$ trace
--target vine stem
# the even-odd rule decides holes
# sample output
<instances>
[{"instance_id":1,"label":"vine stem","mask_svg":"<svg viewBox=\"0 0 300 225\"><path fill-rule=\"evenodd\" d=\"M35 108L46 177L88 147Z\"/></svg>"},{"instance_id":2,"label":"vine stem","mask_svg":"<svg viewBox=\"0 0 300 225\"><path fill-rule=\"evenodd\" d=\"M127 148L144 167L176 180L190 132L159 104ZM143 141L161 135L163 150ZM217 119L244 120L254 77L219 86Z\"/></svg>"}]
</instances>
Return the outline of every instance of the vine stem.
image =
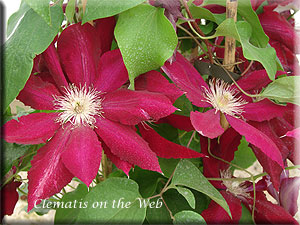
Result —
<instances>
[{"instance_id":1,"label":"vine stem","mask_svg":"<svg viewBox=\"0 0 300 225\"><path fill-rule=\"evenodd\" d=\"M185 32L189 35L190 35L190 36L196 43L201 49L204 53L204 55L205 53L208 57L209 55L205 50L201 44L197 39L197 38L193 36L194 35L182 26L178 24L176 26Z\"/></svg>"},{"instance_id":2,"label":"vine stem","mask_svg":"<svg viewBox=\"0 0 300 225\"><path fill-rule=\"evenodd\" d=\"M205 35L202 31L198 25L195 21L186 2L185 0L181 0L181 2L185 8L189 18L193 20L192 23L193 27L195 28L197 32L194 33L198 34L197 33L201 35L203 37L205 37ZM206 44L210 62L212 65L214 62L214 61L212 53L208 40L204 39L203 39L205 44ZM188 23L190 24L189 20Z\"/></svg>"}]
</instances>

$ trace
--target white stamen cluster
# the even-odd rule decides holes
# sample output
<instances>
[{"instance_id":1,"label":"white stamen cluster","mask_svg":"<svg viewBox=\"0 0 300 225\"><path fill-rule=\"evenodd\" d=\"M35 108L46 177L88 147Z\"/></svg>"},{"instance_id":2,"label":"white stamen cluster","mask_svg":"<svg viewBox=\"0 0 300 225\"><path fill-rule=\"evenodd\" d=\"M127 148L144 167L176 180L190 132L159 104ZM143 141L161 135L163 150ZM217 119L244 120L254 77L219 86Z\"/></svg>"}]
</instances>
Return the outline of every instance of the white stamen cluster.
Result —
<instances>
[{"instance_id":1,"label":"white stamen cluster","mask_svg":"<svg viewBox=\"0 0 300 225\"><path fill-rule=\"evenodd\" d=\"M247 102L240 97L242 96L236 97L237 93L236 89L235 89L229 84L219 79L213 79L209 81L209 89L205 88L204 89L204 93L205 101L212 105L216 110L217 111L215 112L220 111L231 116L238 117L242 114L243 110L243 105L247 104Z\"/></svg>"},{"instance_id":2,"label":"white stamen cluster","mask_svg":"<svg viewBox=\"0 0 300 225\"><path fill-rule=\"evenodd\" d=\"M250 195L247 191L247 186L246 188L245 183L241 183L237 181L229 180L223 180L222 182L227 189L226 190L237 197L241 196L246 197L250 197ZM226 169L228 170L220 171L220 174L221 178L230 179L232 178L232 175L230 169Z\"/></svg>"},{"instance_id":3,"label":"white stamen cluster","mask_svg":"<svg viewBox=\"0 0 300 225\"><path fill-rule=\"evenodd\" d=\"M102 98L100 97L101 93L95 89L91 87L87 88L86 85L78 87L77 88L74 84L70 84L69 87L64 87L65 91L63 96L53 96L54 100L54 106L56 110L60 111L59 116L56 120L62 124L69 122L75 126L84 125L94 126L96 121L95 116L102 116Z\"/></svg>"}]
</instances>

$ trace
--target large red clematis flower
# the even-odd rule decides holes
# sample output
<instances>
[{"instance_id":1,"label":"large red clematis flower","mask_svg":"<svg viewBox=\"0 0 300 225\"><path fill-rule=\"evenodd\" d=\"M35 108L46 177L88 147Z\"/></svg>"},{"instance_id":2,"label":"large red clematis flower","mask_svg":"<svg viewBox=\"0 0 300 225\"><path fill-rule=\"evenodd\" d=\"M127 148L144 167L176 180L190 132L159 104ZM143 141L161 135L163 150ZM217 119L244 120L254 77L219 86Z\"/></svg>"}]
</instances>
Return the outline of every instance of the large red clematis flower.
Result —
<instances>
[{"instance_id":1,"label":"large red clematis flower","mask_svg":"<svg viewBox=\"0 0 300 225\"><path fill-rule=\"evenodd\" d=\"M177 86L187 93L186 95L193 104L199 107L212 107L214 108L202 113L197 111L191 112L190 117L193 127L202 135L211 138L215 138L223 134L228 126L228 122L240 135L245 136L247 141L260 149L268 157L274 161L283 168L283 162L281 154L277 146L268 136L246 122L241 117L245 118L246 120L261 121L268 120L281 115L284 113L284 108L271 102L267 99L262 100L257 102L249 103L243 99L243 96L237 97L237 91L231 86L220 80L214 82L210 81L209 87L205 82L201 76L197 71L181 54L177 53L176 57L176 61L171 64L167 62L162 68L163 70Z\"/></svg>"},{"instance_id":2,"label":"large red clematis flower","mask_svg":"<svg viewBox=\"0 0 300 225\"><path fill-rule=\"evenodd\" d=\"M29 172L28 211L30 210L43 199L47 198L58 192L76 176L88 186L95 177L99 168L103 150L116 166L128 174L131 167L135 164L144 169L161 172L156 153L151 150L147 142L135 132L134 125L146 120L157 120L171 114L176 110L169 98L162 94L146 91L132 91L121 87L129 78L119 50L109 51L113 36L113 30L115 22L113 18L96 21L95 26L88 24L74 24L65 29L57 39L57 50L53 42L41 56L35 60L40 66L35 65L32 74L18 98L27 105L39 110L54 110L50 113L35 113L20 117L19 121L11 120L4 125L5 141L22 144L33 144L46 143L38 152L31 162L32 167ZM188 151L190 157L198 157L202 155L189 149L183 149ZM172 148L168 151L172 158Z\"/></svg>"}]
</instances>

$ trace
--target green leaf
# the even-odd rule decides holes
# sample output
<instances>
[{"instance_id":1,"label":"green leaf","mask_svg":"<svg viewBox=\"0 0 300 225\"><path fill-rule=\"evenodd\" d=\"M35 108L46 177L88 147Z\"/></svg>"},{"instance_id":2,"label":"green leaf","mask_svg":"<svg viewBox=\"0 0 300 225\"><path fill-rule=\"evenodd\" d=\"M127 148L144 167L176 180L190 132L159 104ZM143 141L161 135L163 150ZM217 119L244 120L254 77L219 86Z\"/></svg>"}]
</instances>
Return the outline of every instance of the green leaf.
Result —
<instances>
[{"instance_id":1,"label":"green leaf","mask_svg":"<svg viewBox=\"0 0 300 225\"><path fill-rule=\"evenodd\" d=\"M21 145L13 143L8 143L3 140L2 141L2 151L3 155L2 162L3 162L1 170L3 176L10 170L12 166L14 161L18 158L26 153L26 152L30 147L30 145Z\"/></svg>"},{"instance_id":2,"label":"green leaf","mask_svg":"<svg viewBox=\"0 0 300 225\"><path fill-rule=\"evenodd\" d=\"M195 198L193 194L189 189L181 187L176 187L176 189L187 201L191 207L191 208L195 209Z\"/></svg>"},{"instance_id":3,"label":"green leaf","mask_svg":"<svg viewBox=\"0 0 300 225\"><path fill-rule=\"evenodd\" d=\"M231 215L228 204L218 190L207 180L196 166L191 162L187 160L183 160L178 163L172 181L173 186L174 185L180 185L188 187L200 192L208 196L217 203L231 216Z\"/></svg>"},{"instance_id":4,"label":"green leaf","mask_svg":"<svg viewBox=\"0 0 300 225\"><path fill-rule=\"evenodd\" d=\"M50 0L24 0L38 15L42 17L49 26L52 26L51 20L50 5Z\"/></svg>"},{"instance_id":5,"label":"green leaf","mask_svg":"<svg viewBox=\"0 0 300 225\"><path fill-rule=\"evenodd\" d=\"M7 24L7 37L9 37L15 28L18 23L18 22L23 16L30 8L24 1L21 1L20 7L19 7L18 11L12 14L9 18Z\"/></svg>"},{"instance_id":6,"label":"green leaf","mask_svg":"<svg viewBox=\"0 0 300 225\"><path fill-rule=\"evenodd\" d=\"M54 223L57 224L67 223L70 224L74 223L76 221L76 217L82 208L86 207L85 203L83 199L88 193L88 188L83 184L79 184L75 190L71 192L69 192L63 195L63 197L57 205L56 214L55 213Z\"/></svg>"},{"instance_id":7,"label":"green leaf","mask_svg":"<svg viewBox=\"0 0 300 225\"><path fill-rule=\"evenodd\" d=\"M256 160L256 156L255 155L250 147L248 147L248 143L243 136L240 142L240 146L239 144L238 149L234 154L234 158L232 162L232 163L237 165L245 169L246 169L252 165Z\"/></svg>"},{"instance_id":8,"label":"green leaf","mask_svg":"<svg viewBox=\"0 0 300 225\"><path fill-rule=\"evenodd\" d=\"M175 219L174 224L206 224L206 222L203 217L199 214L195 212L186 210L184 211L182 211L174 215Z\"/></svg>"},{"instance_id":9,"label":"green leaf","mask_svg":"<svg viewBox=\"0 0 300 225\"><path fill-rule=\"evenodd\" d=\"M178 132L177 128L175 128L171 125L167 123L162 123L160 124L154 124L156 125L152 127L159 135L167 139L168 140L178 144L179 142L178 136Z\"/></svg>"},{"instance_id":10,"label":"green leaf","mask_svg":"<svg viewBox=\"0 0 300 225\"><path fill-rule=\"evenodd\" d=\"M175 113L175 114L187 116L190 116L190 112L193 111L193 107L192 104L186 96L187 95L183 95L178 98L177 99L174 104L175 107L180 109L182 111L177 110Z\"/></svg>"},{"instance_id":11,"label":"green leaf","mask_svg":"<svg viewBox=\"0 0 300 225\"><path fill-rule=\"evenodd\" d=\"M300 77L298 76L285 76L287 77L282 77L277 79L268 85L260 94L260 96L269 98L276 101L283 103L287 103L287 102L295 104L300 105L300 94L297 88L299 88L300 82Z\"/></svg>"},{"instance_id":12,"label":"green leaf","mask_svg":"<svg viewBox=\"0 0 300 225\"><path fill-rule=\"evenodd\" d=\"M147 208L147 211L146 218L150 225L151 224L171 224L172 222L172 220L169 213L164 204L163 205L161 208ZM157 200L159 197L155 198L153 198L153 201L157 201Z\"/></svg>"},{"instance_id":13,"label":"green leaf","mask_svg":"<svg viewBox=\"0 0 300 225\"><path fill-rule=\"evenodd\" d=\"M121 0L123 1L117 0L100 0L102 1L96 0L88 0L86 5L85 14L84 14L82 22L83 24L89 21L101 18L110 17L125 11L138 5L145 1L146 0L125 0L127 1Z\"/></svg>"},{"instance_id":14,"label":"green leaf","mask_svg":"<svg viewBox=\"0 0 300 225\"><path fill-rule=\"evenodd\" d=\"M181 160L179 159L171 159L173 158L168 159L162 158L158 158L160 166L164 176L166 177L170 177L172 173L176 167L178 163Z\"/></svg>"},{"instance_id":15,"label":"green leaf","mask_svg":"<svg viewBox=\"0 0 300 225\"><path fill-rule=\"evenodd\" d=\"M246 22L239 22L235 25L237 25L237 29L240 36L240 41L242 45L244 57L250 60L254 60L260 62L266 70L270 79L273 80L275 79L275 75L277 71L276 57L276 53L275 49L269 46L262 48L255 47L255 46L251 44L249 39L251 34L251 26ZM253 33L257 32L256 31L255 29Z\"/></svg>"},{"instance_id":16,"label":"green leaf","mask_svg":"<svg viewBox=\"0 0 300 225\"><path fill-rule=\"evenodd\" d=\"M235 24L233 19L229 18L220 24L216 30L215 34L205 38L210 39L219 36L229 36L233 37L241 43L243 51L244 57L250 60L254 60L259 62L263 65L267 72L270 79L273 80L275 79L275 75L277 71L276 52L274 48L268 46L264 48L260 48L255 46L250 43L250 39L252 31L251 27L249 23L244 21L240 21Z\"/></svg>"},{"instance_id":17,"label":"green leaf","mask_svg":"<svg viewBox=\"0 0 300 225\"><path fill-rule=\"evenodd\" d=\"M252 218L252 216L250 212L243 203L241 203L242 209L242 213L241 217L239 221L239 224L254 224Z\"/></svg>"},{"instance_id":18,"label":"green leaf","mask_svg":"<svg viewBox=\"0 0 300 225\"><path fill-rule=\"evenodd\" d=\"M3 108L6 109L12 100L17 96L19 92L24 86L31 72L33 65L33 59L35 55L43 52L49 45L51 43L58 32L63 19L63 13L60 6L54 6L56 7L51 7L52 27L49 27L44 20L40 18L40 16L31 9L26 12L15 31L7 41L4 46L4 72L5 76L4 83L4 101Z\"/></svg>"},{"instance_id":19,"label":"green leaf","mask_svg":"<svg viewBox=\"0 0 300 225\"><path fill-rule=\"evenodd\" d=\"M256 45L256 46L261 47L263 48L267 46L269 39L267 35L265 34L261 25L258 17L254 10L252 9L251 2L250 0L244 0L242 1L238 1L238 14L239 14L250 24L252 28L255 32L253 32L252 36L254 40L253 40ZM205 0L201 6L203 6L211 4L216 4L226 6L226 0Z\"/></svg>"},{"instance_id":20,"label":"green leaf","mask_svg":"<svg viewBox=\"0 0 300 225\"><path fill-rule=\"evenodd\" d=\"M129 179L123 178L110 178L99 184L90 191L83 200L88 202L88 208L81 208L76 222L79 223L89 223L87 224L96 223L131 223L140 223L140 224L144 221L146 214L146 207L141 207L138 198L142 198L141 197L138 190L138 185L133 181Z\"/></svg>"},{"instance_id":21,"label":"green leaf","mask_svg":"<svg viewBox=\"0 0 300 225\"><path fill-rule=\"evenodd\" d=\"M144 170L136 166L134 169L130 171L130 176L129 174L130 179L134 180L139 186L139 191L141 194L143 198L147 198L153 195L156 189L157 185L160 180L164 179L164 177L160 174L156 172L147 170Z\"/></svg>"},{"instance_id":22,"label":"green leaf","mask_svg":"<svg viewBox=\"0 0 300 225\"><path fill-rule=\"evenodd\" d=\"M69 0L68 4L67 4L65 12L67 20L70 23L72 23L74 19L75 10L75 6L76 0Z\"/></svg>"},{"instance_id":23,"label":"green leaf","mask_svg":"<svg viewBox=\"0 0 300 225\"><path fill-rule=\"evenodd\" d=\"M224 14L213 14L212 12L205 8L198 6L194 5L196 4L191 4L190 9L191 13L195 19L205 19L216 23L219 24L226 19L226 15Z\"/></svg>"},{"instance_id":24,"label":"green leaf","mask_svg":"<svg viewBox=\"0 0 300 225\"><path fill-rule=\"evenodd\" d=\"M123 59L129 74L129 79L131 83L131 88L134 88L134 78L141 74L160 67L164 64L167 59L171 57L176 47L178 42L176 33L169 20L164 15L164 9L160 8L156 8L150 5L139 5L120 14L115 29L115 37L123 57Z\"/></svg>"}]
</instances>

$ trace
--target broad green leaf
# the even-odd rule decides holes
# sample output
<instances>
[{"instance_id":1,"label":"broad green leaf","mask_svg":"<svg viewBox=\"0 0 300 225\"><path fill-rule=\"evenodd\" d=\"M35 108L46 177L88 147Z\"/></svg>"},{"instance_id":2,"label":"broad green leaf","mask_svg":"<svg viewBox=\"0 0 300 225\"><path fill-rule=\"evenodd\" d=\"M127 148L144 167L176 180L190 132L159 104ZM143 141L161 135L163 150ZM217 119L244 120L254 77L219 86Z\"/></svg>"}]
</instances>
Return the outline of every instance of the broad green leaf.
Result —
<instances>
[{"instance_id":1,"label":"broad green leaf","mask_svg":"<svg viewBox=\"0 0 300 225\"><path fill-rule=\"evenodd\" d=\"M176 189L187 201L191 207L191 208L195 209L195 198L193 194L189 189L181 187L176 187Z\"/></svg>"},{"instance_id":2,"label":"broad green leaf","mask_svg":"<svg viewBox=\"0 0 300 225\"><path fill-rule=\"evenodd\" d=\"M251 1L249 0L241 0L243 1L238 1L238 14L245 18L246 21L250 24L252 28L255 32L253 32L252 36L256 45L263 48L267 46L269 39L267 35L264 32L257 15L253 9L252 10ZM203 6L211 4L216 4L226 6L226 0L205 0L201 6Z\"/></svg>"},{"instance_id":3,"label":"broad green leaf","mask_svg":"<svg viewBox=\"0 0 300 225\"><path fill-rule=\"evenodd\" d=\"M190 211L184 210L186 211L182 211L174 215L175 219L174 224L206 224L206 222L203 217L199 214L195 212L191 211Z\"/></svg>"},{"instance_id":4,"label":"broad green leaf","mask_svg":"<svg viewBox=\"0 0 300 225\"><path fill-rule=\"evenodd\" d=\"M15 160L26 153L26 152L30 147L30 145L21 145L13 143L8 143L3 140L2 141L2 157L3 155L2 162L2 175L4 176L11 168L13 164L14 160Z\"/></svg>"},{"instance_id":5,"label":"broad green leaf","mask_svg":"<svg viewBox=\"0 0 300 225\"><path fill-rule=\"evenodd\" d=\"M264 48L259 48L255 46L250 43L251 30L251 26L246 22L239 22L235 25L237 25L237 29L240 36L240 41L242 45L244 56L246 58L250 60L254 60L260 62L266 70L268 75L271 80L275 80L275 75L277 71L276 57L276 53L275 49L269 46L268 46ZM254 33L257 31L253 29Z\"/></svg>"},{"instance_id":6,"label":"broad green leaf","mask_svg":"<svg viewBox=\"0 0 300 225\"><path fill-rule=\"evenodd\" d=\"M239 147L238 145L238 149L234 154L234 158L232 162L232 163L237 165L245 169L246 169L252 165L256 160L256 157L252 150L248 145L248 143L245 139L244 136L241 140Z\"/></svg>"},{"instance_id":7,"label":"broad green leaf","mask_svg":"<svg viewBox=\"0 0 300 225\"><path fill-rule=\"evenodd\" d=\"M123 59L129 74L129 79L131 83L131 88L134 88L134 78L141 74L160 67L164 64L167 59L171 57L176 47L178 42L176 33L169 20L164 15L164 9L160 8L156 8L150 5L139 5L120 14L115 29L115 37L123 57Z\"/></svg>"},{"instance_id":8,"label":"broad green leaf","mask_svg":"<svg viewBox=\"0 0 300 225\"><path fill-rule=\"evenodd\" d=\"M66 223L71 224L75 222L76 221L76 217L80 211L80 209L86 207L85 203L83 199L88 193L88 188L83 184L79 184L75 190L71 192L64 194L62 199L57 203L56 212L54 220L55 225L56 224L61 224Z\"/></svg>"},{"instance_id":9,"label":"broad green leaf","mask_svg":"<svg viewBox=\"0 0 300 225\"><path fill-rule=\"evenodd\" d=\"M50 5L50 0L24 0L38 15L42 17L49 26L52 26L51 20Z\"/></svg>"},{"instance_id":10,"label":"broad green leaf","mask_svg":"<svg viewBox=\"0 0 300 225\"><path fill-rule=\"evenodd\" d=\"M12 14L9 18L7 24L7 32L6 36L9 37L15 28L18 22L23 16L30 8L24 1L21 1L20 7L19 7L18 11Z\"/></svg>"},{"instance_id":11,"label":"broad green leaf","mask_svg":"<svg viewBox=\"0 0 300 225\"><path fill-rule=\"evenodd\" d=\"M12 100L17 96L19 92L24 86L31 72L33 65L33 58L38 54L42 53L49 45L51 43L58 32L63 19L63 13L60 6L54 6L56 7L51 7L52 27L49 27L45 21L36 13L31 9L27 11L14 32L4 45L4 72L5 76L4 83L4 101L3 108L6 109Z\"/></svg>"},{"instance_id":12,"label":"broad green leaf","mask_svg":"<svg viewBox=\"0 0 300 225\"><path fill-rule=\"evenodd\" d=\"M295 104L300 105L300 91L299 93L300 77L298 76L285 76L287 77L282 77L277 79L268 85L260 94L260 96L269 98L273 100L277 101L281 103L287 103L287 102Z\"/></svg>"},{"instance_id":13,"label":"broad green leaf","mask_svg":"<svg viewBox=\"0 0 300 225\"><path fill-rule=\"evenodd\" d=\"M138 5L145 1L146 0L125 0L127 1L121 0L123 1L117 0L100 0L102 1L96 0L88 0L86 6L85 13L83 17L83 21L82 22L83 24L89 21L101 18L110 17L125 11Z\"/></svg>"},{"instance_id":14,"label":"broad green leaf","mask_svg":"<svg viewBox=\"0 0 300 225\"><path fill-rule=\"evenodd\" d=\"M187 160L183 160L179 162L177 166L172 180L172 184L177 186L178 185L185 186L191 188L204 194L208 196L217 203L231 216L231 215L228 204L218 190L209 182L195 165L191 162Z\"/></svg>"},{"instance_id":15,"label":"broad green leaf","mask_svg":"<svg viewBox=\"0 0 300 225\"><path fill-rule=\"evenodd\" d=\"M275 79L275 75L277 71L276 52L274 48L268 46L264 48L260 48L255 46L250 43L250 39L252 31L251 27L249 23L245 21L240 21L235 24L234 20L230 18L221 23L216 30L215 34L209 37L205 37L208 39L213 38L219 36L229 36L233 37L241 43L243 51L244 57L250 60L254 60L259 62L263 65L267 72L270 79L273 80Z\"/></svg>"},{"instance_id":16,"label":"broad green leaf","mask_svg":"<svg viewBox=\"0 0 300 225\"><path fill-rule=\"evenodd\" d=\"M158 182L165 178L160 174L156 172L147 170L144 170L136 166L134 169L130 171L130 176L129 174L130 179L134 180L139 186L139 191L141 194L143 198L147 198L153 195L156 189Z\"/></svg>"},{"instance_id":17,"label":"broad green leaf","mask_svg":"<svg viewBox=\"0 0 300 225\"><path fill-rule=\"evenodd\" d=\"M74 19L75 10L75 6L76 0L69 0L68 4L67 4L65 12L67 20L70 23L72 23Z\"/></svg>"},{"instance_id":18,"label":"broad green leaf","mask_svg":"<svg viewBox=\"0 0 300 225\"><path fill-rule=\"evenodd\" d=\"M84 202L88 202L88 207L80 209L76 223L96 223L100 224L105 223L135 223L142 224L145 218L146 214L146 207L141 206L138 198L142 198L141 197L138 190L138 185L132 180L124 178L110 178L99 184L90 191L83 200Z\"/></svg>"}]
</instances>

